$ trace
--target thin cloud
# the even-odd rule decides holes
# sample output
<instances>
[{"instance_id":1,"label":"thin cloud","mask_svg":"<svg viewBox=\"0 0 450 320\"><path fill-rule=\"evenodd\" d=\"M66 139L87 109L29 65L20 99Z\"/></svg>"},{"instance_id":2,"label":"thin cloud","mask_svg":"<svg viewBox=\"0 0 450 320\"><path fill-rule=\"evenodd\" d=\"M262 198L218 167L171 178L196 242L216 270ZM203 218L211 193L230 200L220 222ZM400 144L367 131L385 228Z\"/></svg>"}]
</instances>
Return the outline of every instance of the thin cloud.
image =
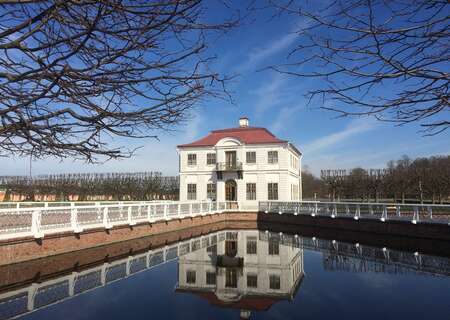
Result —
<instances>
[{"instance_id":1,"label":"thin cloud","mask_svg":"<svg viewBox=\"0 0 450 320\"><path fill-rule=\"evenodd\" d=\"M358 119L350 122L344 130L337 132L331 134L315 140L309 143L303 147L305 153L312 154L316 154L328 148L336 145L342 142L346 141L352 137L371 130L375 128L375 123L370 120L362 120Z\"/></svg>"},{"instance_id":2,"label":"thin cloud","mask_svg":"<svg viewBox=\"0 0 450 320\"><path fill-rule=\"evenodd\" d=\"M296 105L298 106L289 107L285 107L281 109L277 117L271 127L272 132L279 132L284 129L286 129L288 121L298 112L299 112L302 106L300 105Z\"/></svg>"},{"instance_id":3,"label":"thin cloud","mask_svg":"<svg viewBox=\"0 0 450 320\"><path fill-rule=\"evenodd\" d=\"M247 70L255 67L259 65L259 64L273 55L282 51L289 47L293 44L297 37L296 33L289 33L284 36L276 40L271 42L266 46L262 48L256 49L250 52L245 63L241 65L238 69L241 71Z\"/></svg>"},{"instance_id":4,"label":"thin cloud","mask_svg":"<svg viewBox=\"0 0 450 320\"><path fill-rule=\"evenodd\" d=\"M264 84L253 92L255 94L256 98L254 105L256 117L259 117L264 113L271 108L279 104L283 101L282 94L282 89L284 86L286 80L280 74L276 74L269 80L271 81L264 82Z\"/></svg>"}]
</instances>

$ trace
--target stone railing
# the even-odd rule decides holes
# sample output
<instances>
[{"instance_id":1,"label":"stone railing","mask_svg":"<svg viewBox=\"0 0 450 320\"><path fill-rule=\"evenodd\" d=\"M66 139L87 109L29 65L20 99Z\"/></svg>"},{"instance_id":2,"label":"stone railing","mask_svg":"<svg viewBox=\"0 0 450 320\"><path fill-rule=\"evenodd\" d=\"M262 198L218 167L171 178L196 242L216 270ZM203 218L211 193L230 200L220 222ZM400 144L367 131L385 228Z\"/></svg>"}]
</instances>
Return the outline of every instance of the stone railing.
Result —
<instances>
[{"instance_id":1,"label":"stone railing","mask_svg":"<svg viewBox=\"0 0 450 320\"><path fill-rule=\"evenodd\" d=\"M14 208L0 209L0 240L11 239L26 237L42 238L46 235L63 232L81 233L85 230L97 228L111 229L116 226L125 225L132 226L141 223L151 223L198 216L239 210L239 202L213 202L209 201L197 202L183 202L168 201L164 202L119 203L115 204L105 203L99 203L92 205L79 205L57 206Z\"/></svg>"},{"instance_id":2,"label":"stone railing","mask_svg":"<svg viewBox=\"0 0 450 320\"><path fill-rule=\"evenodd\" d=\"M421 222L448 224L450 225L450 205L430 204L408 204L386 203L369 203L345 202L297 201L261 201L259 204L259 212L267 213L290 214L297 215L324 216L332 218L342 217L351 218L355 220L364 219L378 220L384 222L391 220L404 221L409 221L414 224Z\"/></svg>"}]
</instances>

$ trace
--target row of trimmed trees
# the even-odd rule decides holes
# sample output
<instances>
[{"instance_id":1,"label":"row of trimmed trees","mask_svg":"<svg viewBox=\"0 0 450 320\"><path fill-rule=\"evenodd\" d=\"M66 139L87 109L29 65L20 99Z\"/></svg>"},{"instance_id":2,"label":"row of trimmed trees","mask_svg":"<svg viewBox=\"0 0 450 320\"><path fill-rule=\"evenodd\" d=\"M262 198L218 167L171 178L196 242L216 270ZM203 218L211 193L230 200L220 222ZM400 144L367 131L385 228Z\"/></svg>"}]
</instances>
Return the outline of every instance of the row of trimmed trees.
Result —
<instances>
[{"instance_id":1,"label":"row of trimmed trees","mask_svg":"<svg viewBox=\"0 0 450 320\"><path fill-rule=\"evenodd\" d=\"M323 198L335 200L350 199L366 201L375 201L386 200L398 202L426 202L441 203L450 200L450 156L434 156L427 158L418 158L413 160L404 155L401 159L388 162L386 168L380 169L370 169L356 168L348 170L344 169L332 170L322 170L320 179L307 172L303 173L303 198Z\"/></svg>"},{"instance_id":2,"label":"row of trimmed trees","mask_svg":"<svg viewBox=\"0 0 450 320\"><path fill-rule=\"evenodd\" d=\"M58 201L63 201L74 200L78 201L97 200L144 200L167 199L177 199L179 190L179 184L178 177L174 176L164 176L158 172L141 172L137 173L95 173L65 174L38 176L32 179L22 176L14 176L0 177L0 189L3 189L5 193L4 201L17 200L24 200L33 201L47 199Z\"/></svg>"}]
</instances>

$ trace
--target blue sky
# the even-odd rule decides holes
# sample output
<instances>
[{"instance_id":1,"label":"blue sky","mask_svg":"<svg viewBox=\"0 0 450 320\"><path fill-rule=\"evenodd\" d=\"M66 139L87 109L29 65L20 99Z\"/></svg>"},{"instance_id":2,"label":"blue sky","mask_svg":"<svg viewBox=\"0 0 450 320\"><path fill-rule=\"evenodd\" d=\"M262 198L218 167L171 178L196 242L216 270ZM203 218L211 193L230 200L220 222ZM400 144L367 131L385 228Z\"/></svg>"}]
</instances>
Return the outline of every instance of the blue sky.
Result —
<instances>
[{"instance_id":1,"label":"blue sky","mask_svg":"<svg viewBox=\"0 0 450 320\"><path fill-rule=\"evenodd\" d=\"M215 38L211 43L209 51L218 57L213 66L220 72L231 74L239 74L229 86L234 102L215 100L206 101L195 109L186 123L170 133L158 133L160 139L134 140L115 139L114 144L121 146L143 146L137 152L136 156L130 159L110 161L100 165L91 165L69 159L62 161L50 158L32 161L32 174L75 172L146 171L160 171L166 174L176 174L178 170L178 160L175 145L189 142L206 134L211 130L236 126L239 117L244 115L250 118L250 125L266 127L278 137L292 141L304 154L303 165L307 165L312 173L319 174L323 168L383 167L388 160L398 158L405 154L415 157L445 154L450 154L450 132L426 138L419 132L420 128L417 124L398 127L390 123L382 123L370 118L336 118L337 114L319 109L320 105L307 105L307 101L303 96L309 88L314 88L318 80L311 79L291 78L268 70L262 70L267 66L285 62L290 49L295 45L296 37L291 31L302 22L286 17L270 19L268 12L260 11L245 20L241 27L220 37ZM0 175L28 174L30 162L29 158L0 158ZM221 15L216 9L214 15Z\"/></svg>"}]
</instances>

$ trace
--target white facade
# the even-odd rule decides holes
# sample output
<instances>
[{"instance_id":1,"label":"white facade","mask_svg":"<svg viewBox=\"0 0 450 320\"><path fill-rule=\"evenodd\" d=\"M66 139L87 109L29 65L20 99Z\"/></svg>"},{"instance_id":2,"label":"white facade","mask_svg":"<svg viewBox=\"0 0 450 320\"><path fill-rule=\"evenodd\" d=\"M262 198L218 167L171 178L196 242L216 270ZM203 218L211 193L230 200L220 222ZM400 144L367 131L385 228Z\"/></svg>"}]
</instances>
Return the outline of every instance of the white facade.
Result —
<instances>
[{"instance_id":1,"label":"white facade","mask_svg":"<svg viewBox=\"0 0 450 320\"><path fill-rule=\"evenodd\" d=\"M252 134L256 135L261 132L272 135L264 128L253 128L245 126L240 128L235 132L231 129L223 130L230 133L228 138L224 132L219 133L224 136L213 145L203 146L191 145L178 147L179 157L180 185L180 201L197 200L237 201L252 207L257 205L258 201L277 200L285 201L302 199L301 166L301 153L290 143L285 141L265 143L263 142L247 143L239 136L246 134L246 140L252 140ZM209 135L215 135L214 131Z\"/></svg>"}]
</instances>

